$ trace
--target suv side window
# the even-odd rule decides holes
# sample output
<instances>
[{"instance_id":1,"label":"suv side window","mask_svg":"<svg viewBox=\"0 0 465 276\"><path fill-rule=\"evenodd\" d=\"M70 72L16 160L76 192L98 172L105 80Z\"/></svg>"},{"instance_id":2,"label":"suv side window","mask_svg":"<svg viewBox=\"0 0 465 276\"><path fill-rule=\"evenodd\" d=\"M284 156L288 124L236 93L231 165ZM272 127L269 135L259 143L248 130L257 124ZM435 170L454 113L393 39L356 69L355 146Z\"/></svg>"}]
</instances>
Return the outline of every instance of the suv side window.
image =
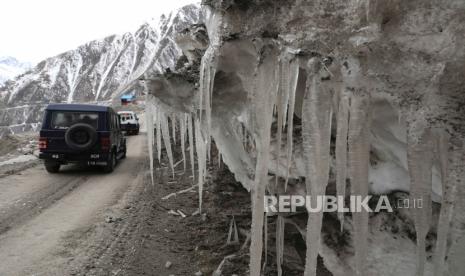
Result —
<instances>
[{"instance_id":1,"label":"suv side window","mask_svg":"<svg viewBox=\"0 0 465 276\"><path fill-rule=\"evenodd\" d=\"M111 113L108 113L109 125L108 123L109 130L111 130L113 126L113 117Z\"/></svg>"},{"instance_id":2,"label":"suv side window","mask_svg":"<svg viewBox=\"0 0 465 276\"><path fill-rule=\"evenodd\" d=\"M113 122L113 124L112 129L115 130L116 130L116 126L117 122L116 124L115 114L112 114Z\"/></svg>"},{"instance_id":3,"label":"suv side window","mask_svg":"<svg viewBox=\"0 0 465 276\"><path fill-rule=\"evenodd\" d=\"M113 121L113 125L112 126L113 130L118 130L119 128L119 122L118 115L115 113L113 113L112 116Z\"/></svg>"}]
</instances>

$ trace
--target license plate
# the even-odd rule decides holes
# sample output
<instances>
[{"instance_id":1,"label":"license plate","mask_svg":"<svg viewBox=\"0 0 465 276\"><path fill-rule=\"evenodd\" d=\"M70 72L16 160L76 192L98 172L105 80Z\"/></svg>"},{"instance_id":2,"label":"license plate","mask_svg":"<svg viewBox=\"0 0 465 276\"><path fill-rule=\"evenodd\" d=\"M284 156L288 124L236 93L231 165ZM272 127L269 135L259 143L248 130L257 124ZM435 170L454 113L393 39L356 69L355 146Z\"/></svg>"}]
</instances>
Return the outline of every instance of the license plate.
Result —
<instances>
[{"instance_id":1,"label":"license plate","mask_svg":"<svg viewBox=\"0 0 465 276\"><path fill-rule=\"evenodd\" d=\"M58 154L54 154L53 153L52 158L57 159L61 158L60 157Z\"/></svg>"}]
</instances>

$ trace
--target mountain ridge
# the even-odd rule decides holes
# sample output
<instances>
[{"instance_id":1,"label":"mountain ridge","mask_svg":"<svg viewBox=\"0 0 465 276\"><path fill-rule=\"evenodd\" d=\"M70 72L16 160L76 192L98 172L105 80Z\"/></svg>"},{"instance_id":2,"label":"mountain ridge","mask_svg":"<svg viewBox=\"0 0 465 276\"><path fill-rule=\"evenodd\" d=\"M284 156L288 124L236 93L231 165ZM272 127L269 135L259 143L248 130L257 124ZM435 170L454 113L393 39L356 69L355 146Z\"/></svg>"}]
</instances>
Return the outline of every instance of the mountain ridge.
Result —
<instances>
[{"instance_id":1,"label":"mountain ridge","mask_svg":"<svg viewBox=\"0 0 465 276\"><path fill-rule=\"evenodd\" d=\"M125 91L132 89L142 92L143 86L137 81L144 72L148 70L162 71L166 68L175 68L175 62L182 52L173 40L176 33L190 25L202 22L203 18L199 4L190 4L161 17L157 25L146 23L142 24L137 31L125 33L120 35L111 35L105 38L88 42L75 49L41 61L35 67L19 76L0 85L0 136L5 133L30 130L32 125L39 125L41 118L41 112L46 104L53 102L63 103L106 102L110 101Z\"/></svg>"},{"instance_id":2,"label":"mountain ridge","mask_svg":"<svg viewBox=\"0 0 465 276\"><path fill-rule=\"evenodd\" d=\"M10 56L2 56L4 57L0 57L0 85L6 81L11 79L23 73L33 67L32 63L18 60L17 58Z\"/></svg>"}]
</instances>

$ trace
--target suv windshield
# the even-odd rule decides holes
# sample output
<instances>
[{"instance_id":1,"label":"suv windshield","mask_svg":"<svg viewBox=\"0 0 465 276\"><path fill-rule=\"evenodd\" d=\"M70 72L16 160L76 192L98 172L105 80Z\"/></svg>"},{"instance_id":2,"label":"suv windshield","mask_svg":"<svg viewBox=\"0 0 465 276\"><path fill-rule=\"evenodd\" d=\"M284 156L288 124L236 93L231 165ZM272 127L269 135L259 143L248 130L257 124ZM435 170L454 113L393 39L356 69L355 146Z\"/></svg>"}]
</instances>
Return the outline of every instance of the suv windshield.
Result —
<instances>
[{"instance_id":1,"label":"suv windshield","mask_svg":"<svg viewBox=\"0 0 465 276\"><path fill-rule=\"evenodd\" d=\"M73 125L77 123L83 123L91 125L94 129L98 129L98 113L82 112L77 112L57 111L52 112L51 129L66 129Z\"/></svg>"}]
</instances>

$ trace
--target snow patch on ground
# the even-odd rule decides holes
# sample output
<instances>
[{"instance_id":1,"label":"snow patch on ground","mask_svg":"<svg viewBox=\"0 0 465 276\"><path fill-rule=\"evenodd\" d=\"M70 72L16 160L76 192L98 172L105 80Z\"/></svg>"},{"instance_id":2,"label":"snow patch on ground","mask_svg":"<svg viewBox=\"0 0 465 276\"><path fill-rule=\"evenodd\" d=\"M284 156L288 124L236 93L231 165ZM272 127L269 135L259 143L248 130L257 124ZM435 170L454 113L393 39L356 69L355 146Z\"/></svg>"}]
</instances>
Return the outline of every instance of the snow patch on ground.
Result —
<instances>
[{"instance_id":1,"label":"snow patch on ground","mask_svg":"<svg viewBox=\"0 0 465 276\"><path fill-rule=\"evenodd\" d=\"M2 162L0 162L0 167L2 166L14 164L19 163L24 163L30 161L37 160L37 157L33 155L20 155L22 156L17 156L15 157Z\"/></svg>"}]
</instances>

